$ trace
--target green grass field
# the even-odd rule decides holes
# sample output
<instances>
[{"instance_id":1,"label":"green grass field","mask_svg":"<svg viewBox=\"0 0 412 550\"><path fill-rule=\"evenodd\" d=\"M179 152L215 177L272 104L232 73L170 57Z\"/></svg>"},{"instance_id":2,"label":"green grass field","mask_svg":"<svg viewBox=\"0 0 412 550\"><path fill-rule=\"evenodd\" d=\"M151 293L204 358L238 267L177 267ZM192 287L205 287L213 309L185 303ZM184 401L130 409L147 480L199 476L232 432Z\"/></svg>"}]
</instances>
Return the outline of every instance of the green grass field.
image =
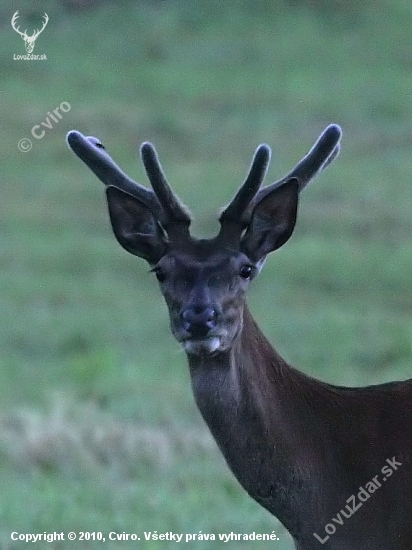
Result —
<instances>
[{"instance_id":1,"label":"green grass field","mask_svg":"<svg viewBox=\"0 0 412 550\"><path fill-rule=\"evenodd\" d=\"M267 142L274 148L268 183L283 175L300 159L328 123L338 122L344 130L341 156L302 196L298 226L289 244L270 259L250 292L250 305L261 327L286 359L305 372L328 382L359 386L412 376L412 186L412 111L411 2L404 0L329 5L325 0L201 2L176 0L103 3L88 10L68 9L69 2L17 3L7 0L1 4L2 45L0 94L2 179L0 209L0 345L0 550L25 549L26 543L11 541L10 532L29 533L72 531L139 533L142 542L41 542L35 547L60 549L135 548L169 550L176 542L142 540L144 531L187 533L276 533L280 540L269 547L291 550L291 540L276 520L253 502L237 484L208 433L193 402L185 356L169 333L166 310L154 279L144 262L125 253L112 237L101 182L66 148L65 135L71 128L100 138L118 163L141 183L147 183L137 150L143 140L154 141L171 184L196 215L195 234L210 235L217 231L216 215L242 181L257 143ZM10 19L18 7L23 28L37 28L45 10L51 19L32 52L47 55L47 61L17 61L12 55L25 53L23 41L11 28ZM72 108L38 140L30 131L64 101ZM241 548L252 550L268 547L264 542L216 542L185 544L196 549ZM20 152L17 145L21 138L30 138L34 145L29 152Z\"/></svg>"}]
</instances>

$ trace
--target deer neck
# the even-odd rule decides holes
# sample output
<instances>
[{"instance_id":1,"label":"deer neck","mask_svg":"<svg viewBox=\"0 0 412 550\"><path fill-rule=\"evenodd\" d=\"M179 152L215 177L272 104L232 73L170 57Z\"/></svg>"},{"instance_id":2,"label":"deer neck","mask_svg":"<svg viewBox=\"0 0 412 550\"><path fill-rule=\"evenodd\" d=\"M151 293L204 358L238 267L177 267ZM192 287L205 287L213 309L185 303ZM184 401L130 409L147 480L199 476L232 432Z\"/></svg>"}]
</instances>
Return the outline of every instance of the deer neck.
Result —
<instances>
[{"instance_id":1,"label":"deer neck","mask_svg":"<svg viewBox=\"0 0 412 550\"><path fill-rule=\"evenodd\" d=\"M254 320L246 304L243 313L243 326L230 350L210 356L188 356L191 377L196 399L202 413L205 408L207 413L211 402L239 411L254 411L256 416L255 420L262 424L262 428L272 427L276 419L283 421L282 415L286 414L295 420L295 412L300 411L303 417L307 416L306 406L308 394L321 392L326 385L311 378L291 367L270 344ZM268 410L267 403L271 403L272 408Z\"/></svg>"},{"instance_id":2,"label":"deer neck","mask_svg":"<svg viewBox=\"0 0 412 550\"><path fill-rule=\"evenodd\" d=\"M189 356L189 364L195 398L199 409L235 476L252 497L280 519L292 534L300 529L300 521L293 509L293 500L302 492L300 498L309 499L310 489L307 464L317 464L314 455L317 451L313 443L321 437L322 428L320 415L313 412L313 402L319 402L318 393L322 393L322 384L293 369L272 347L258 327L245 304L243 316L243 328L230 351L210 357L199 357Z\"/></svg>"}]
</instances>

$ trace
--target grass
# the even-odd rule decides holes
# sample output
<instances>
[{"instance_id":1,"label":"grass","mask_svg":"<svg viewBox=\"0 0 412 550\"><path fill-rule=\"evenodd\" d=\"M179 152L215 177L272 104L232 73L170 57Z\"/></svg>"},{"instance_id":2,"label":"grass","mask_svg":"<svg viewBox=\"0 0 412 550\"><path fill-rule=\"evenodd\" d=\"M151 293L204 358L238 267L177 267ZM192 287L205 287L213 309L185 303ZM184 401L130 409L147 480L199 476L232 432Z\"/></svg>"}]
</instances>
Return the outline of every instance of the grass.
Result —
<instances>
[{"instance_id":1,"label":"grass","mask_svg":"<svg viewBox=\"0 0 412 550\"><path fill-rule=\"evenodd\" d=\"M242 181L256 144L267 141L275 149L268 182L282 175L303 155L326 124L337 121L344 129L341 157L303 194L296 234L284 249L269 259L250 296L251 307L264 331L290 363L315 376L334 383L360 385L410 377L411 345L412 192L409 120L412 84L409 49L412 9L408 1L344 4L331 11L324 2L209 1L190 6L183 0L125 2L121 5L102 3L93 9L72 11L55 2L20 7L21 18L34 26L45 10L51 21L37 41L34 53L47 53L47 62L13 61L13 53L24 54L24 43L8 24L17 7L8 0L2 3L3 47L0 97L3 119L1 139L3 185L0 206L0 307L1 313L0 404L0 549L21 549L24 543L10 541L10 532L98 531L212 533L248 532L279 533L276 549L289 550L292 544L282 527L238 487L206 430L193 402L184 356L169 333L166 309L146 265L123 252L112 237L100 184L67 149L63 136L72 128L100 137L117 162L141 182L147 182L137 156L137 144L148 138L156 144L170 182L196 215L195 234L212 234L218 229L212 218ZM65 100L72 109L38 141L29 131ZM55 543L55 549L101 547L101 542ZM239 543L196 542L196 548L238 547ZM164 550L176 543L141 541L142 548ZM16 146L21 137L32 138L33 150L23 154ZM264 542L240 543L246 549L263 548ZM106 542L105 548L117 548L119 543Z\"/></svg>"}]
</instances>

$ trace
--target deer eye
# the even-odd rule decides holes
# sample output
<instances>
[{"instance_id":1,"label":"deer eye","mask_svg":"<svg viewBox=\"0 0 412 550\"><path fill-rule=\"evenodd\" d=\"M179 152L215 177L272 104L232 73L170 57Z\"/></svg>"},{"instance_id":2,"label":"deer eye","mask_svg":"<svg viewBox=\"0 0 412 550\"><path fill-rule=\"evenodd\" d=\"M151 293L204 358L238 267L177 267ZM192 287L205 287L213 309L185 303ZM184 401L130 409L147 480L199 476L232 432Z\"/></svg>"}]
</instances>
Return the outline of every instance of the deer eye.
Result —
<instances>
[{"instance_id":1,"label":"deer eye","mask_svg":"<svg viewBox=\"0 0 412 550\"><path fill-rule=\"evenodd\" d=\"M164 271L160 268L156 268L151 271L155 274L155 275L157 279L160 283L164 282L166 278L166 275Z\"/></svg>"},{"instance_id":2,"label":"deer eye","mask_svg":"<svg viewBox=\"0 0 412 550\"><path fill-rule=\"evenodd\" d=\"M253 271L253 267L249 265L244 265L246 266L242 266L239 273L241 277L245 279L249 279L251 276Z\"/></svg>"}]
</instances>

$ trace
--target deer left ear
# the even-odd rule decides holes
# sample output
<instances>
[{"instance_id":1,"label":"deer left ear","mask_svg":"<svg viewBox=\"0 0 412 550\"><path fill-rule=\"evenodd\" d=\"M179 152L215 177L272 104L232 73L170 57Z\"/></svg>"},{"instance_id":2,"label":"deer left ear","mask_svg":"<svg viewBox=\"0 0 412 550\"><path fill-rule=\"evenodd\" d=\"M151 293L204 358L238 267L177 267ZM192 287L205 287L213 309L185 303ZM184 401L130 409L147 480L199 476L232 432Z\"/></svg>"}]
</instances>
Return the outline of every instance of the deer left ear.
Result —
<instances>
[{"instance_id":1,"label":"deer left ear","mask_svg":"<svg viewBox=\"0 0 412 550\"><path fill-rule=\"evenodd\" d=\"M268 193L255 207L252 213L251 220L244 236L241 241L241 248L252 260L256 262L262 259L269 253L281 247L291 236L295 227L297 212L299 192L299 181L295 178L291 178L287 182Z\"/></svg>"}]
</instances>

